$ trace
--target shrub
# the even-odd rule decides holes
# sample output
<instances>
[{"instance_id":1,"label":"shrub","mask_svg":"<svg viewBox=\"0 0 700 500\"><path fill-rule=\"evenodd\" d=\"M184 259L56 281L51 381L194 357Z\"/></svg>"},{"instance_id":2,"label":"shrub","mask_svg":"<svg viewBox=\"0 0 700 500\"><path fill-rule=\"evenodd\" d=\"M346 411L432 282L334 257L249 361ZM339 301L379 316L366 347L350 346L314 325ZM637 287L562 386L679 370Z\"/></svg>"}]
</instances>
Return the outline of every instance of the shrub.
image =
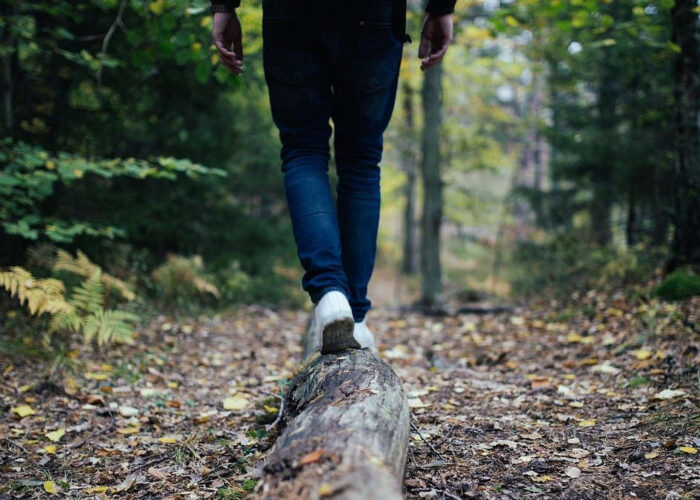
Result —
<instances>
[{"instance_id":1,"label":"shrub","mask_svg":"<svg viewBox=\"0 0 700 500\"><path fill-rule=\"evenodd\" d=\"M680 300L700 295L700 276L694 275L686 270L678 269L665 278L659 287L656 288L655 293L658 296L666 300Z\"/></svg>"}]
</instances>

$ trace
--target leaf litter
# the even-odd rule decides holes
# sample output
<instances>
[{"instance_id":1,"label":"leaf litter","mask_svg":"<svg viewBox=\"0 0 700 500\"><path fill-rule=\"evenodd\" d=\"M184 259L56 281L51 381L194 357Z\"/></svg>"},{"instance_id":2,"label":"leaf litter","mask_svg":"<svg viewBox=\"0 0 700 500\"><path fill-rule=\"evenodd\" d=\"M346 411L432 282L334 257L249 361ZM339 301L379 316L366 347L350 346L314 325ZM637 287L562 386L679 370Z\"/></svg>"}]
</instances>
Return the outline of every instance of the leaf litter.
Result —
<instances>
[{"instance_id":1,"label":"leaf litter","mask_svg":"<svg viewBox=\"0 0 700 500\"><path fill-rule=\"evenodd\" d=\"M700 300L694 299L676 305L593 291L565 302L535 301L510 313L433 316L382 308L373 311L368 321L379 341L380 352L398 374L411 401L414 425L406 470L406 498L650 498L693 498L700 494L698 411L699 336L696 329ZM0 417L0 495L43 499L48 493L76 497L105 496L203 498L253 498L260 467L278 432L270 423L275 422L287 383L299 366L301 337L309 313L247 305L220 317L179 320L161 316L143 331L139 342L100 353L76 344L68 354L72 364L57 372L32 360L4 359L1 390L4 412ZM301 458L306 464L323 460L323 450L319 449ZM329 485L322 484L317 494L322 497L334 494Z\"/></svg>"}]
</instances>

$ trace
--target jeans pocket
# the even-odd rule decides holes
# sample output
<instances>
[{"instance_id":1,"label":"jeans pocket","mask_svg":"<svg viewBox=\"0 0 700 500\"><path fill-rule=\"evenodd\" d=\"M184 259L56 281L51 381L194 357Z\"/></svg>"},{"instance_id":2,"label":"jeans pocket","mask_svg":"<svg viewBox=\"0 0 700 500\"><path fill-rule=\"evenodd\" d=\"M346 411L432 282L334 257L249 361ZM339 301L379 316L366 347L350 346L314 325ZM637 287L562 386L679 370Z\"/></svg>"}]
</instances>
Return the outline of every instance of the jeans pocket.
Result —
<instances>
[{"instance_id":1,"label":"jeans pocket","mask_svg":"<svg viewBox=\"0 0 700 500\"><path fill-rule=\"evenodd\" d=\"M367 23L359 27L355 44L355 52L352 63L350 65L351 77L355 79L360 89L366 92L371 92L392 87L395 83L398 74L402 50L402 44L394 35L391 24L377 23Z\"/></svg>"}]
</instances>

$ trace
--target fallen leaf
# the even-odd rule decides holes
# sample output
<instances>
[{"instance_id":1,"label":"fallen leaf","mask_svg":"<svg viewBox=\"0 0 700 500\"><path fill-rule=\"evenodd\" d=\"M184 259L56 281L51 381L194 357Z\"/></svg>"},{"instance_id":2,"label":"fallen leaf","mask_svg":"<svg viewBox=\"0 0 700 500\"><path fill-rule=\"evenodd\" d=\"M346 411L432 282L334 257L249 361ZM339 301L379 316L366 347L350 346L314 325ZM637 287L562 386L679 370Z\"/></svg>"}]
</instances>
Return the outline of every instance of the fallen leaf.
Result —
<instances>
[{"instance_id":1,"label":"fallen leaf","mask_svg":"<svg viewBox=\"0 0 700 500\"><path fill-rule=\"evenodd\" d=\"M581 474L581 470L577 467L570 467L566 469L565 473L568 477L573 478L578 478Z\"/></svg>"},{"instance_id":2,"label":"fallen leaf","mask_svg":"<svg viewBox=\"0 0 700 500\"><path fill-rule=\"evenodd\" d=\"M408 400L408 404L410 408L424 408L428 406L422 401L420 397L415 397L417 398L409 398Z\"/></svg>"},{"instance_id":3,"label":"fallen leaf","mask_svg":"<svg viewBox=\"0 0 700 500\"><path fill-rule=\"evenodd\" d=\"M160 480L167 480L168 476L165 472L161 470L154 467L150 467L147 471L149 475L150 475Z\"/></svg>"},{"instance_id":4,"label":"fallen leaf","mask_svg":"<svg viewBox=\"0 0 700 500\"><path fill-rule=\"evenodd\" d=\"M680 390L676 390L666 389L659 392L653 396L653 399L664 400L672 399L678 397L685 396L687 392Z\"/></svg>"},{"instance_id":5,"label":"fallen leaf","mask_svg":"<svg viewBox=\"0 0 700 500\"><path fill-rule=\"evenodd\" d=\"M683 446L685 447L679 447L679 450L682 452L690 454L697 454L697 449L693 447L687 446Z\"/></svg>"},{"instance_id":6,"label":"fallen leaf","mask_svg":"<svg viewBox=\"0 0 700 500\"><path fill-rule=\"evenodd\" d=\"M107 373L93 372L88 372L84 374L84 376L89 379L99 381L103 381L108 380L109 376Z\"/></svg>"},{"instance_id":7,"label":"fallen leaf","mask_svg":"<svg viewBox=\"0 0 700 500\"><path fill-rule=\"evenodd\" d=\"M122 435L126 435L135 434L140 432L140 427L131 426L129 427L121 428L116 431Z\"/></svg>"},{"instance_id":8,"label":"fallen leaf","mask_svg":"<svg viewBox=\"0 0 700 500\"><path fill-rule=\"evenodd\" d=\"M28 405L20 405L22 406L14 407L12 408L12 412L16 414L20 419L29 416L35 415L37 413Z\"/></svg>"},{"instance_id":9,"label":"fallen leaf","mask_svg":"<svg viewBox=\"0 0 700 500\"><path fill-rule=\"evenodd\" d=\"M645 360L650 358L652 354L651 351L644 349L640 349L634 352L635 356L639 361Z\"/></svg>"},{"instance_id":10,"label":"fallen leaf","mask_svg":"<svg viewBox=\"0 0 700 500\"><path fill-rule=\"evenodd\" d=\"M177 443L177 439L173 437L162 437L158 439L160 443L167 444L173 444Z\"/></svg>"},{"instance_id":11,"label":"fallen leaf","mask_svg":"<svg viewBox=\"0 0 700 500\"><path fill-rule=\"evenodd\" d=\"M538 483L548 482L552 481L553 478L550 476L546 475L544 476L540 476L532 477L531 480Z\"/></svg>"},{"instance_id":12,"label":"fallen leaf","mask_svg":"<svg viewBox=\"0 0 700 500\"><path fill-rule=\"evenodd\" d=\"M233 396L228 398L223 401L223 406L225 410L230 410L234 411L237 410L241 410L245 408L249 405L249 400L243 394L237 394Z\"/></svg>"},{"instance_id":13,"label":"fallen leaf","mask_svg":"<svg viewBox=\"0 0 700 500\"><path fill-rule=\"evenodd\" d=\"M48 445L43 448L46 454L55 454L57 449L55 445Z\"/></svg>"},{"instance_id":14,"label":"fallen leaf","mask_svg":"<svg viewBox=\"0 0 700 500\"><path fill-rule=\"evenodd\" d=\"M330 496L334 491L332 486L328 483L322 483L319 488L318 492L319 496Z\"/></svg>"},{"instance_id":15,"label":"fallen leaf","mask_svg":"<svg viewBox=\"0 0 700 500\"><path fill-rule=\"evenodd\" d=\"M87 494L103 494L110 488L107 486L93 486L95 487L88 488L86 491Z\"/></svg>"},{"instance_id":16,"label":"fallen leaf","mask_svg":"<svg viewBox=\"0 0 700 500\"><path fill-rule=\"evenodd\" d=\"M316 462L322 457L324 451L323 449L319 449L312 452L308 453L301 458L298 465L305 465Z\"/></svg>"},{"instance_id":17,"label":"fallen leaf","mask_svg":"<svg viewBox=\"0 0 700 500\"><path fill-rule=\"evenodd\" d=\"M58 442L64 436L66 432L66 428L61 428L59 429L51 432L47 432L44 436L53 442Z\"/></svg>"},{"instance_id":18,"label":"fallen leaf","mask_svg":"<svg viewBox=\"0 0 700 500\"><path fill-rule=\"evenodd\" d=\"M656 450L645 454L644 457L647 459L653 459L659 456L659 452Z\"/></svg>"},{"instance_id":19,"label":"fallen leaf","mask_svg":"<svg viewBox=\"0 0 700 500\"><path fill-rule=\"evenodd\" d=\"M126 417L130 417L138 415L139 411L135 408L130 406L123 405L118 408L118 412L123 416Z\"/></svg>"},{"instance_id":20,"label":"fallen leaf","mask_svg":"<svg viewBox=\"0 0 700 500\"><path fill-rule=\"evenodd\" d=\"M45 491L51 494L53 494L57 493L57 490L55 485L53 481L46 481L43 483L43 487Z\"/></svg>"},{"instance_id":21,"label":"fallen leaf","mask_svg":"<svg viewBox=\"0 0 700 500\"><path fill-rule=\"evenodd\" d=\"M620 369L608 363L603 363L601 364L596 364L591 367L591 371L607 374L614 375L618 375L621 371Z\"/></svg>"},{"instance_id":22,"label":"fallen leaf","mask_svg":"<svg viewBox=\"0 0 700 500\"><path fill-rule=\"evenodd\" d=\"M591 427L596 425L596 419L590 419L586 420L582 420L578 422L578 426L581 427Z\"/></svg>"}]
</instances>

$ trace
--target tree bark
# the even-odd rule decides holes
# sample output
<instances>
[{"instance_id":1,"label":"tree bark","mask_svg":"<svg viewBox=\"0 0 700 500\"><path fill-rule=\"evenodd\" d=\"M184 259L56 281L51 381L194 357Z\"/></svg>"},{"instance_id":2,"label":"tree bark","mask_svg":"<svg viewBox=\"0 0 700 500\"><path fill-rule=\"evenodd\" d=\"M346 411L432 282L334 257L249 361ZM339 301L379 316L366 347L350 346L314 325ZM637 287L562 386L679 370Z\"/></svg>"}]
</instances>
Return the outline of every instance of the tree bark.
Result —
<instances>
[{"instance_id":1,"label":"tree bark","mask_svg":"<svg viewBox=\"0 0 700 500\"><path fill-rule=\"evenodd\" d=\"M407 80L403 85L403 98L404 128L400 156L401 168L406 173L405 196L406 204L404 210L404 234L401 270L405 274L416 274L418 267L415 220L416 202L416 157L414 145L415 133L413 98L414 92Z\"/></svg>"},{"instance_id":2,"label":"tree bark","mask_svg":"<svg viewBox=\"0 0 700 500\"><path fill-rule=\"evenodd\" d=\"M672 12L673 42L681 48L674 68L674 95L676 108L675 129L675 145L676 153L674 173L675 197L672 218L674 229L672 248L672 258L669 264L670 269L686 264L696 264L700 262L700 168L700 135L698 125L700 114L700 60L698 36L697 4L695 0L676 0Z\"/></svg>"},{"instance_id":3,"label":"tree bark","mask_svg":"<svg viewBox=\"0 0 700 500\"><path fill-rule=\"evenodd\" d=\"M422 93L424 120L422 147L422 176L424 191L423 208L421 230L421 253L420 257L422 281L422 295L421 302L424 306L431 307L437 305L442 288L442 274L440 258L440 232L442 220L443 204L443 187L440 168L440 138L442 104L441 100L442 86L442 66L438 65L425 72Z\"/></svg>"},{"instance_id":4,"label":"tree bark","mask_svg":"<svg viewBox=\"0 0 700 500\"><path fill-rule=\"evenodd\" d=\"M284 421L288 424L265 461L261 491L262 498L277 499L291 498L378 499L402 499L401 490L410 427L407 400L401 388L399 380L390 368L369 351L359 350L341 354L333 354L317 357L292 381L284 406Z\"/></svg>"},{"instance_id":5,"label":"tree bark","mask_svg":"<svg viewBox=\"0 0 700 500\"><path fill-rule=\"evenodd\" d=\"M339 354L332 354L308 358L307 363L292 381L283 406L281 420L285 427L265 461L259 493L263 499L357 499L398 500L402 498L402 485L410 428L410 410L399 380L390 367L368 350L352 350ZM307 334L303 342L306 355L314 351L318 341Z\"/></svg>"}]
</instances>

